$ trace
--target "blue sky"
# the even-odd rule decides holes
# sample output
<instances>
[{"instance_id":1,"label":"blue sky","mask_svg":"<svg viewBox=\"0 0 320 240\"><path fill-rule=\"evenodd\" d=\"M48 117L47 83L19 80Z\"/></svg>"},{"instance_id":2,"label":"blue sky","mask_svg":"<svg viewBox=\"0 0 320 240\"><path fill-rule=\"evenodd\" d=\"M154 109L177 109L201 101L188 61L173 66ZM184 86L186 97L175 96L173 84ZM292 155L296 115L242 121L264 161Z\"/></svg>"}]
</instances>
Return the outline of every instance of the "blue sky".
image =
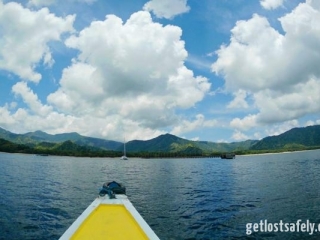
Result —
<instances>
[{"instance_id":1,"label":"blue sky","mask_svg":"<svg viewBox=\"0 0 320 240\"><path fill-rule=\"evenodd\" d=\"M77 132L83 135L113 140L149 139L164 133L171 133L188 139L221 142L243 141L249 139L260 139L266 136L279 134L292 128L320 124L320 4L317 0L200 0L135 0L129 1L107 0L45 0L0 1L0 127L18 133L40 130L50 133Z\"/></svg>"}]
</instances>

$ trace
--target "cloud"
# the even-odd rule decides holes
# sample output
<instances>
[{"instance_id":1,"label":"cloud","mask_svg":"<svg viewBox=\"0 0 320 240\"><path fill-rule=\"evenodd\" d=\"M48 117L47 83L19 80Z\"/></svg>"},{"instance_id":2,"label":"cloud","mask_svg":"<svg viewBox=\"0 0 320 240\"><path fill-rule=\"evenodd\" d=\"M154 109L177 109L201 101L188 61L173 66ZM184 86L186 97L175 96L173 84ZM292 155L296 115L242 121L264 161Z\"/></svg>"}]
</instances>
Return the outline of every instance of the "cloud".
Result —
<instances>
[{"instance_id":1,"label":"cloud","mask_svg":"<svg viewBox=\"0 0 320 240\"><path fill-rule=\"evenodd\" d=\"M255 94L254 97L257 106L260 110L258 121L262 123L274 123L296 119L300 118L309 114L318 113L320 112L320 105L316 103L320 102L320 78L310 78L309 82L298 84L290 88L288 92L282 92L266 90L260 92Z\"/></svg>"},{"instance_id":2,"label":"cloud","mask_svg":"<svg viewBox=\"0 0 320 240\"><path fill-rule=\"evenodd\" d=\"M54 61L52 58L50 48L48 44L51 41L60 41L61 34L73 31L73 23L76 17L69 15L64 18L60 18L49 12L47 8L40 9L39 11L32 11L22 7L19 3L11 2L4 4L0 0L0 42L1 46L0 53L0 69L14 73L24 80L29 80L35 82L40 82L42 75L34 70L38 64L43 64L51 67Z\"/></svg>"},{"instance_id":3,"label":"cloud","mask_svg":"<svg viewBox=\"0 0 320 240\"><path fill-rule=\"evenodd\" d=\"M262 7L268 10L275 9L283 5L284 0L260 0L260 3Z\"/></svg>"},{"instance_id":4,"label":"cloud","mask_svg":"<svg viewBox=\"0 0 320 240\"><path fill-rule=\"evenodd\" d=\"M105 117L89 116L91 115L76 116L68 114L60 113L51 109L49 106L41 104L35 94L27 90L27 94L23 95L24 100L33 110L30 111L25 108L19 108L15 111L10 108L9 104L0 107L0 126L17 133L24 133L27 131L35 131L41 129L51 134L71 132L76 132L88 136L94 136L107 139L123 141L123 137L125 136L127 140L138 139L146 140L164 133L164 131L142 127L136 122L132 121L129 119L124 119L119 115L112 115ZM38 106L40 110L33 109ZM17 91L23 93L24 90ZM47 114L40 114L45 112Z\"/></svg>"},{"instance_id":5,"label":"cloud","mask_svg":"<svg viewBox=\"0 0 320 240\"><path fill-rule=\"evenodd\" d=\"M233 135L233 139L237 140L241 140L240 138L238 139L234 138L234 136L240 136L241 134L240 130L243 131L247 131L253 129L258 125L256 121L257 115L249 115L242 119L238 118L233 119L230 124L232 128L236 129L235 131L236 135ZM291 129L296 127L300 127L299 120L296 119L292 120L284 121L280 123L276 123L271 125L267 128L265 128L265 130L263 134L265 136L272 136L281 134ZM313 125L320 124L320 120L313 121L309 120L302 126L309 126ZM261 133L257 131L254 135L255 140L256 139L261 139ZM250 137L246 137L247 140Z\"/></svg>"},{"instance_id":6,"label":"cloud","mask_svg":"<svg viewBox=\"0 0 320 240\"><path fill-rule=\"evenodd\" d=\"M7 103L5 106L1 107L0 108L0 116L1 114L0 122L1 126L5 127L8 126L14 126L15 122L13 118L12 117L11 113L9 109L10 108Z\"/></svg>"},{"instance_id":7,"label":"cloud","mask_svg":"<svg viewBox=\"0 0 320 240\"><path fill-rule=\"evenodd\" d=\"M50 106L44 105L40 102L36 94L29 88L25 82L18 82L20 83L16 83L12 88L12 91L15 95L20 96L23 100L36 115L44 116L50 113L52 109Z\"/></svg>"},{"instance_id":8,"label":"cloud","mask_svg":"<svg viewBox=\"0 0 320 240\"><path fill-rule=\"evenodd\" d=\"M314 120L309 120L303 125L306 126L320 125L320 119L313 121Z\"/></svg>"},{"instance_id":9,"label":"cloud","mask_svg":"<svg viewBox=\"0 0 320 240\"><path fill-rule=\"evenodd\" d=\"M234 93L233 92L234 98L227 106L227 108L248 108L249 106L246 100L247 94L244 90L241 89Z\"/></svg>"},{"instance_id":10,"label":"cloud","mask_svg":"<svg viewBox=\"0 0 320 240\"><path fill-rule=\"evenodd\" d=\"M238 130L234 131L234 132L231 138L235 140L236 141L241 141L249 139L249 137L243 133Z\"/></svg>"},{"instance_id":11,"label":"cloud","mask_svg":"<svg viewBox=\"0 0 320 240\"><path fill-rule=\"evenodd\" d=\"M187 55L181 36L182 32L180 28L172 25L164 26L158 23L153 22L148 12L142 11L133 14L125 23L115 15L108 15L104 21L93 21L89 27L84 29L76 36L72 36L66 40L66 46L80 50L79 56L73 60L72 65L63 70L59 89L48 96L47 101L54 107L56 111L80 117L92 116L92 118L105 119L110 124L108 130L104 129L110 139L121 139L118 133L123 128L131 127L125 139L131 139L140 132L139 139L145 139L157 133L162 133L161 129L174 126L179 123L180 117L175 114L177 109L188 109L203 99L210 89L210 84L207 78L200 76L194 76L193 72L184 65ZM88 129L88 125L83 127Z\"/></svg>"},{"instance_id":12,"label":"cloud","mask_svg":"<svg viewBox=\"0 0 320 240\"><path fill-rule=\"evenodd\" d=\"M306 3L310 5L311 7L315 9L320 10L320 2L317 0L306 0Z\"/></svg>"},{"instance_id":13,"label":"cloud","mask_svg":"<svg viewBox=\"0 0 320 240\"><path fill-rule=\"evenodd\" d=\"M90 5L91 4L97 1L98 0L69 0L71 1L81 3L85 3Z\"/></svg>"},{"instance_id":14,"label":"cloud","mask_svg":"<svg viewBox=\"0 0 320 240\"><path fill-rule=\"evenodd\" d=\"M180 124L173 128L173 129L171 132L172 134L177 135L182 135L180 134L191 132L191 131L203 128L211 128L218 125L216 120L205 120L205 119L204 115L200 114L198 114L197 116L196 114L196 119L193 121L183 120L178 123Z\"/></svg>"},{"instance_id":15,"label":"cloud","mask_svg":"<svg viewBox=\"0 0 320 240\"><path fill-rule=\"evenodd\" d=\"M295 127L299 127L299 122L296 120L289 120L291 121L282 122L284 123L277 124L270 128L266 130L266 134L269 136L272 136L279 135Z\"/></svg>"},{"instance_id":16,"label":"cloud","mask_svg":"<svg viewBox=\"0 0 320 240\"><path fill-rule=\"evenodd\" d=\"M38 7L48 6L58 3L58 1L56 0L29 0L27 5L29 6L33 6ZM97 1L98 0L64 0L66 1L80 3L84 3L91 4Z\"/></svg>"},{"instance_id":17,"label":"cloud","mask_svg":"<svg viewBox=\"0 0 320 240\"><path fill-rule=\"evenodd\" d=\"M0 107L0 111L1 117L0 122L1 126L14 132L19 133L24 133L27 131L35 131L40 129L53 134L58 133L73 132L77 131L81 133L86 133L82 130L81 132L81 126L89 126L93 127L94 123L89 121L85 123L85 121L90 119L77 118L73 116L55 112L55 111L50 112L46 115L38 115L34 113L30 113L27 109L19 108L15 111L11 111L6 104L6 106Z\"/></svg>"},{"instance_id":18,"label":"cloud","mask_svg":"<svg viewBox=\"0 0 320 240\"><path fill-rule=\"evenodd\" d=\"M218 59L212 66L212 71L225 78L225 90L235 95L235 99L230 103L229 107L237 105L243 98L243 90L253 101L253 106L258 113L248 115L241 119L237 118L231 121L230 125L238 129L249 129L254 126L264 126L281 122L295 120L320 111L319 103L320 81L320 70L319 66L320 58L320 25L320 5L313 1L309 1L298 5L292 12L279 19L284 32L283 35L271 26L267 19L256 14L250 19L246 21L238 21L233 29L229 44L221 46L217 53Z\"/></svg>"},{"instance_id":19,"label":"cloud","mask_svg":"<svg viewBox=\"0 0 320 240\"><path fill-rule=\"evenodd\" d=\"M29 0L28 5L29 6L34 6L38 7L45 6L49 6L54 3L55 3L55 0Z\"/></svg>"},{"instance_id":20,"label":"cloud","mask_svg":"<svg viewBox=\"0 0 320 240\"><path fill-rule=\"evenodd\" d=\"M284 37L269 25L267 19L255 14L252 18L247 21L238 21L235 26L231 31L232 35L228 46L223 46L217 51L218 59L212 66L212 70L217 74L223 76L226 82L226 89L229 91L233 91L241 89L248 91L255 91L267 88L275 88L284 81L288 81L287 79L279 74L283 68L283 63L286 57L283 53Z\"/></svg>"},{"instance_id":21,"label":"cloud","mask_svg":"<svg viewBox=\"0 0 320 240\"><path fill-rule=\"evenodd\" d=\"M95 76L96 67L95 68L88 64L78 62L63 70L62 77L60 81L60 89L55 92L51 94L47 97L48 102L52 104L64 112L77 115L88 113L88 109L93 108L94 103L102 101L104 94L103 89L102 89L99 76Z\"/></svg>"},{"instance_id":22,"label":"cloud","mask_svg":"<svg viewBox=\"0 0 320 240\"><path fill-rule=\"evenodd\" d=\"M244 131L248 130L257 126L257 115L251 115L251 114L242 119L238 118L234 118L230 123L230 126L233 128Z\"/></svg>"},{"instance_id":23,"label":"cloud","mask_svg":"<svg viewBox=\"0 0 320 240\"><path fill-rule=\"evenodd\" d=\"M177 15L188 12L190 8L187 4L187 0L151 0L144 5L143 9L147 11L152 12L159 18L164 18L171 19Z\"/></svg>"},{"instance_id":24,"label":"cloud","mask_svg":"<svg viewBox=\"0 0 320 240\"><path fill-rule=\"evenodd\" d=\"M181 36L182 32L180 28L171 25L165 26L153 22L149 13L142 11L134 14L125 22L113 15L108 15L104 21L95 21L76 35L68 38L65 42L68 47L79 50L79 55L73 59L70 66L63 69L58 89L47 96L47 103L42 103L36 93L29 87L27 82L18 82L11 89L17 99L22 99L27 107L20 107L13 103L0 107L1 118L0 125L16 132L34 131L40 129L52 133L70 132L75 131L84 135L93 136L122 141L124 136L127 140L138 139L150 139L166 132L178 124L182 117L176 114L177 110L190 108L203 99L210 89L210 84L207 78L200 76L194 76L193 72L184 65L187 55ZM52 58L43 56L48 64ZM203 126L211 123L208 121L204 121ZM36 83L39 79L32 78Z\"/></svg>"}]
</instances>

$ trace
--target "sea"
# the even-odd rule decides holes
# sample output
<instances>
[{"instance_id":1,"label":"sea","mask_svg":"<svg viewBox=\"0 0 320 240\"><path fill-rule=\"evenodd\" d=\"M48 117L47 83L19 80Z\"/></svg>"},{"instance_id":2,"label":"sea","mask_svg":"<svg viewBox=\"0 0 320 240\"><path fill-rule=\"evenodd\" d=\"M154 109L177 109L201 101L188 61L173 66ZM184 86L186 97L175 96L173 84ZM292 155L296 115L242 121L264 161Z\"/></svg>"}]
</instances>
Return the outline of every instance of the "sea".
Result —
<instances>
[{"instance_id":1,"label":"sea","mask_svg":"<svg viewBox=\"0 0 320 240\"><path fill-rule=\"evenodd\" d=\"M238 156L231 160L214 158L160 159L146 159L132 158L127 161L114 158L83 158L0 153L0 239L58 239L73 222L98 195L99 190L104 182L115 180L126 185L127 195L136 208L160 239L320 239L320 229L318 225L320 221L320 150L300 152L273 154ZM312 233L310 224L314 224L315 228Z\"/></svg>"}]
</instances>

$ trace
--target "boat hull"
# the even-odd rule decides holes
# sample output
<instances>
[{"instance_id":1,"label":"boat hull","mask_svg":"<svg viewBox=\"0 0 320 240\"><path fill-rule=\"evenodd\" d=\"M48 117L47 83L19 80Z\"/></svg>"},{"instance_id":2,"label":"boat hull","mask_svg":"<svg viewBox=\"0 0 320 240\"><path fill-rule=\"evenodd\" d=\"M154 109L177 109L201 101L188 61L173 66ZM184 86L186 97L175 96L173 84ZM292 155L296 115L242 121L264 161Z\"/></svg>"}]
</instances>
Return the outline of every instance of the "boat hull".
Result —
<instances>
[{"instance_id":1,"label":"boat hull","mask_svg":"<svg viewBox=\"0 0 320 240\"><path fill-rule=\"evenodd\" d=\"M110 199L108 195L100 196L92 202L92 203L78 218L61 237L60 240L73 239L159 239L150 227L144 220L131 203L125 194L116 194L114 199Z\"/></svg>"},{"instance_id":2,"label":"boat hull","mask_svg":"<svg viewBox=\"0 0 320 240\"><path fill-rule=\"evenodd\" d=\"M235 154L233 153L224 153L226 154L221 154L221 159L234 159L235 158Z\"/></svg>"}]
</instances>

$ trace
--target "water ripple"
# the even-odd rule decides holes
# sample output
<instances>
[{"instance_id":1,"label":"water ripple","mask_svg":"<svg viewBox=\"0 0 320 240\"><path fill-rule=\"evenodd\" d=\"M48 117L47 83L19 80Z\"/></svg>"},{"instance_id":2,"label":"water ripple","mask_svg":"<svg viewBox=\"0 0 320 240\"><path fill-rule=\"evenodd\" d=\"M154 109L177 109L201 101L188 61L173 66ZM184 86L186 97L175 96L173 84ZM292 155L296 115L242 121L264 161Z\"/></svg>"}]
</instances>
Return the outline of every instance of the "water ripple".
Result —
<instances>
[{"instance_id":1,"label":"water ripple","mask_svg":"<svg viewBox=\"0 0 320 240\"><path fill-rule=\"evenodd\" d=\"M259 222L262 218L275 222L281 219L294 222L298 219L308 219L315 222L320 222L318 214L320 210L320 192L317 188L320 184L320 151L312 151L305 153L251 156L239 156L233 162L219 159L131 159L127 162L116 159L100 159L57 157L37 157L29 155L0 153L0 239L57 239L95 198L102 183L108 180L114 180L124 183L127 188L127 195L137 209L161 239L305 239L310 239L308 235L299 234L259 233L247 236L245 227L247 222Z\"/></svg>"}]
</instances>

